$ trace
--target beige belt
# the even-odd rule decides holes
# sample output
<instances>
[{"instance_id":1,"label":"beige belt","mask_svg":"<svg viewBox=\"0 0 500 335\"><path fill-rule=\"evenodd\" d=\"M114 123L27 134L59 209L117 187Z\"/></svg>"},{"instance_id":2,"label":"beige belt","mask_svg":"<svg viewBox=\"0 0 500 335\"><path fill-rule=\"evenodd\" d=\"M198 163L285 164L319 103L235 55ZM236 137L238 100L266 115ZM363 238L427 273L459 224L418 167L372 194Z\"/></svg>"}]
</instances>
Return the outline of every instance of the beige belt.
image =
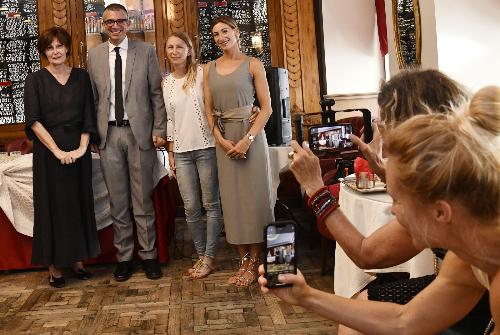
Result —
<instances>
[{"instance_id":1,"label":"beige belt","mask_svg":"<svg viewBox=\"0 0 500 335\"><path fill-rule=\"evenodd\" d=\"M214 121L214 127L215 123L223 135L225 132L224 123L230 123L243 122L249 119L253 106L251 105L244 106L235 108L225 111L221 111L216 109L213 113Z\"/></svg>"}]
</instances>

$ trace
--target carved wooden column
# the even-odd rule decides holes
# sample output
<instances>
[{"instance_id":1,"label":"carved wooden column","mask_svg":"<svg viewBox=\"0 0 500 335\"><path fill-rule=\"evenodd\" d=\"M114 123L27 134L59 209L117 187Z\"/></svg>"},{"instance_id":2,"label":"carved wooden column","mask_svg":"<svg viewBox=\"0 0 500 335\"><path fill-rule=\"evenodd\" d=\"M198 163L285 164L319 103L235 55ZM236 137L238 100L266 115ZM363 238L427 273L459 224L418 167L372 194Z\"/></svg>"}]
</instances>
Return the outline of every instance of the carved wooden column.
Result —
<instances>
[{"instance_id":1,"label":"carved wooden column","mask_svg":"<svg viewBox=\"0 0 500 335\"><path fill-rule=\"evenodd\" d=\"M161 46L165 51L165 45L166 39L172 32L185 31L192 39L196 50L199 50L198 35L198 22L197 5L196 1L190 0L163 0L163 14L162 26L164 33L163 42L158 44L158 48ZM160 60L160 63L166 64L166 56L163 51L163 60Z\"/></svg>"},{"instance_id":2,"label":"carved wooden column","mask_svg":"<svg viewBox=\"0 0 500 335\"><path fill-rule=\"evenodd\" d=\"M272 62L273 66L277 66L287 68L289 72L290 102L292 117L304 113L311 113L320 111L320 93L318 67L313 0L281 0L268 2L268 10L270 21L270 31Z\"/></svg>"},{"instance_id":3,"label":"carved wooden column","mask_svg":"<svg viewBox=\"0 0 500 335\"><path fill-rule=\"evenodd\" d=\"M84 40L83 11L83 0L70 1L68 0L39 0L38 3L39 33L51 27L61 27L67 30L72 37L72 43L71 56L69 59L70 66L85 66L82 44ZM46 61L42 58L42 66L46 66Z\"/></svg>"}]
</instances>

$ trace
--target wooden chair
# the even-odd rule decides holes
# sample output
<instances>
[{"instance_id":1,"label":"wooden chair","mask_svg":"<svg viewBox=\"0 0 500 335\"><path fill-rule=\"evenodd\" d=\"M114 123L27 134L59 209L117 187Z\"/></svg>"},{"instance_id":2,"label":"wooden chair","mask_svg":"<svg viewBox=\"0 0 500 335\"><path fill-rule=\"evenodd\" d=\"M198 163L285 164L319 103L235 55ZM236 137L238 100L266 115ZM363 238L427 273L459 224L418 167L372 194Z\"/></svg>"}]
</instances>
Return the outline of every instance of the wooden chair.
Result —
<instances>
[{"instance_id":1,"label":"wooden chair","mask_svg":"<svg viewBox=\"0 0 500 335\"><path fill-rule=\"evenodd\" d=\"M33 149L33 142L28 139L29 138L23 137L25 138L20 138L14 139L5 144L5 150L10 156L10 153L18 151L22 153L23 155L25 154L32 153Z\"/></svg>"}]
</instances>

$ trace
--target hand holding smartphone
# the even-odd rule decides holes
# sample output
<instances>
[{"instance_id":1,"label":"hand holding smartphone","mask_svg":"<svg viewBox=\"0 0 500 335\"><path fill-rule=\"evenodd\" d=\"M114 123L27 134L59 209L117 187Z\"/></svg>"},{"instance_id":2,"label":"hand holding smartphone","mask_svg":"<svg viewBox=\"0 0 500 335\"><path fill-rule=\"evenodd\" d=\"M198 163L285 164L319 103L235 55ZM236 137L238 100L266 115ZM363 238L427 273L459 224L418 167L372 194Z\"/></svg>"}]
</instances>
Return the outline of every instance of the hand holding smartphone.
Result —
<instances>
[{"instance_id":1,"label":"hand holding smartphone","mask_svg":"<svg viewBox=\"0 0 500 335\"><path fill-rule=\"evenodd\" d=\"M269 224L265 227L264 234L265 247L264 262L265 276L267 280L267 284L268 288L277 288L291 285L278 282L278 274L292 273L296 275L297 271L296 238L296 224L292 221L279 221Z\"/></svg>"}]
</instances>

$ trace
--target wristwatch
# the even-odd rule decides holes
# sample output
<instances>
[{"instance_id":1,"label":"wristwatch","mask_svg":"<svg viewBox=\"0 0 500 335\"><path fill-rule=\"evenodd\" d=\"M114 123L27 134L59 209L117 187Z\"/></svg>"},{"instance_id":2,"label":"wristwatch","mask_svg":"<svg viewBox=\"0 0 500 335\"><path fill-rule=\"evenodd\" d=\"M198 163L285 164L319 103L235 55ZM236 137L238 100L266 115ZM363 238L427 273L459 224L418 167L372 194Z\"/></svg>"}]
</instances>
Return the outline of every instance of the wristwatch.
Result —
<instances>
[{"instance_id":1,"label":"wristwatch","mask_svg":"<svg viewBox=\"0 0 500 335\"><path fill-rule=\"evenodd\" d=\"M250 142L254 142L255 138L255 136L249 133L248 132L248 136L247 136Z\"/></svg>"}]
</instances>

